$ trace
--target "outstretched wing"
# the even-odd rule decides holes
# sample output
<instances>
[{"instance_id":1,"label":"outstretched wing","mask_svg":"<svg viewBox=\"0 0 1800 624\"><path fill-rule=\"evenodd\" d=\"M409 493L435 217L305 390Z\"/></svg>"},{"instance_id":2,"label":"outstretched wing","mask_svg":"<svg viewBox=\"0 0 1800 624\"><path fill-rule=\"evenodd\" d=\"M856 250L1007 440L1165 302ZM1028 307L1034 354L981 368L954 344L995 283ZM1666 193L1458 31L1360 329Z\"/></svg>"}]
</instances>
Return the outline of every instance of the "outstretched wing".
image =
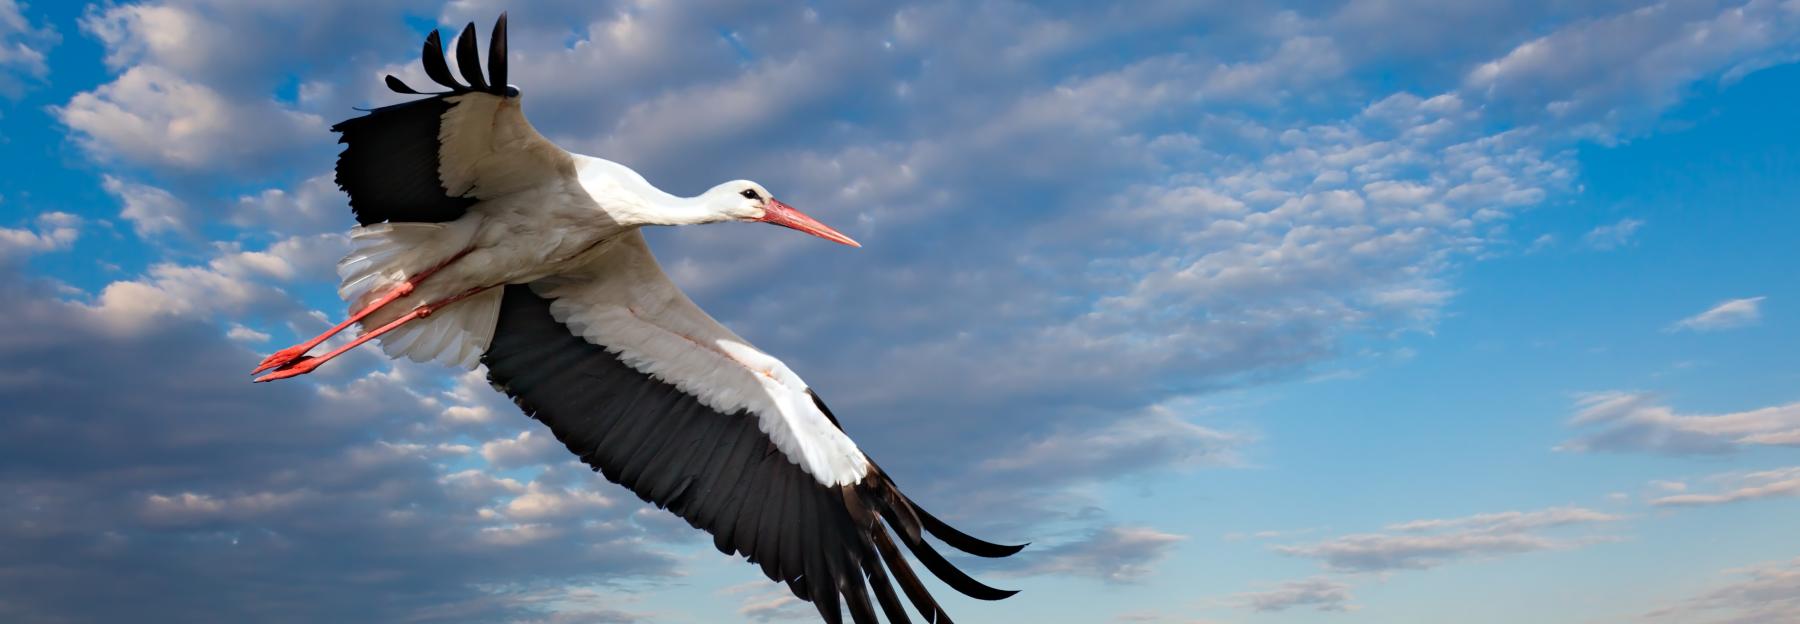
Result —
<instances>
[{"instance_id":1,"label":"outstretched wing","mask_svg":"<svg viewBox=\"0 0 1800 624\"><path fill-rule=\"evenodd\" d=\"M992 544L959 532L918 507L850 441L824 403L779 361L756 350L702 312L665 277L638 233L622 235L599 255L589 274L507 288L494 339L483 359L492 382L587 464L642 497L712 534L720 552L743 554L772 580L786 583L797 597L813 602L826 622L841 622L841 604L858 624L877 622L875 603L891 622L910 622L894 588L896 583L927 622L951 622L894 543L897 537L929 571L961 593L992 601L1015 593L985 586L954 567L923 538L926 532L957 549L985 557L1004 557L1023 547Z\"/></svg>"},{"instance_id":2,"label":"outstretched wing","mask_svg":"<svg viewBox=\"0 0 1800 624\"><path fill-rule=\"evenodd\" d=\"M573 157L540 135L522 115L519 91L506 84L506 17L503 13L491 34L487 77L482 74L474 24L469 24L457 39L457 66L467 85L458 82L450 70L438 33L434 30L425 40L421 61L428 77L450 90L420 100L379 108L331 127L345 146L336 165L336 182L347 193L359 224L366 225L387 221L438 222L456 220L475 202L541 185L558 177L574 177ZM392 76L385 77L389 88L400 93L425 95Z\"/></svg>"}]
</instances>

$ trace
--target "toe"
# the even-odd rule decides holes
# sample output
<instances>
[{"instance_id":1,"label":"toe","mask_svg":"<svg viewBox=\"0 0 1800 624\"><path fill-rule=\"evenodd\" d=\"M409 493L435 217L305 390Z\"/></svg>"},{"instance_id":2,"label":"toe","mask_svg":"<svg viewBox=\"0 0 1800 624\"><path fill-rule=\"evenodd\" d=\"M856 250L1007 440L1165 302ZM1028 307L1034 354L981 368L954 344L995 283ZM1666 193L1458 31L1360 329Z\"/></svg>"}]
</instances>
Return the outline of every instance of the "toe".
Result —
<instances>
[{"instance_id":1,"label":"toe","mask_svg":"<svg viewBox=\"0 0 1800 624\"><path fill-rule=\"evenodd\" d=\"M254 382L258 383L294 377L312 372L321 363L316 358L305 357L283 366L271 373L255 379Z\"/></svg>"},{"instance_id":2,"label":"toe","mask_svg":"<svg viewBox=\"0 0 1800 624\"><path fill-rule=\"evenodd\" d=\"M291 347L277 352L265 358L250 374L255 374L286 365L300 358L304 353L296 347Z\"/></svg>"}]
</instances>

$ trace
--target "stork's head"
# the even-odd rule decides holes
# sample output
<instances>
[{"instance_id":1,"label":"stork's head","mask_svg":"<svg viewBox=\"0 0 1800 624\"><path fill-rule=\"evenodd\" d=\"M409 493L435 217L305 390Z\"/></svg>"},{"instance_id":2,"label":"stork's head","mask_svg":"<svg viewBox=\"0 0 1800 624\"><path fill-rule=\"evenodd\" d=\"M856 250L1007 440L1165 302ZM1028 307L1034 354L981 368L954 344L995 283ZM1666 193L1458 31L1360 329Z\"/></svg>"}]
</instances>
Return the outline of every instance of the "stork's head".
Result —
<instances>
[{"instance_id":1,"label":"stork's head","mask_svg":"<svg viewBox=\"0 0 1800 624\"><path fill-rule=\"evenodd\" d=\"M762 185L748 180L735 180L715 186L704 195L708 205L731 220L768 223L783 226L835 242L859 248L859 243L790 206L772 197Z\"/></svg>"}]
</instances>

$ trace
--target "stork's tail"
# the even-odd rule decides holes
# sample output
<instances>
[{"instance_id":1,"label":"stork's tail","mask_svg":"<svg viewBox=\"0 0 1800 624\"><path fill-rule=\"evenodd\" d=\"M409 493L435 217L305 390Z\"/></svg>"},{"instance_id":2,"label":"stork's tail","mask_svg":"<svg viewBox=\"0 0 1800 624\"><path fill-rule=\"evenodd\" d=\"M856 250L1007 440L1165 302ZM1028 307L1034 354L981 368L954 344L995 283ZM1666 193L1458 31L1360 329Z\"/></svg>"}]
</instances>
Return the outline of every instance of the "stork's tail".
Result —
<instances>
[{"instance_id":1,"label":"stork's tail","mask_svg":"<svg viewBox=\"0 0 1800 624\"><path fill-rule=\"evenodd\" d=\"M475 228L473 219L443 223L383 223L355 228L350 232L352 249L337 265L342 281L338 293L354 312L427 270L442 265L467 246ZM384 352L395 358L403 357L420 362L436 361L466 369L474 367L492 339L500 308L502 289L494 288L457 302L397 328L377 338ZM397 300L361 321L365 330L377 328L424 302L416 295Z\"/></svg>"}]
</instances>

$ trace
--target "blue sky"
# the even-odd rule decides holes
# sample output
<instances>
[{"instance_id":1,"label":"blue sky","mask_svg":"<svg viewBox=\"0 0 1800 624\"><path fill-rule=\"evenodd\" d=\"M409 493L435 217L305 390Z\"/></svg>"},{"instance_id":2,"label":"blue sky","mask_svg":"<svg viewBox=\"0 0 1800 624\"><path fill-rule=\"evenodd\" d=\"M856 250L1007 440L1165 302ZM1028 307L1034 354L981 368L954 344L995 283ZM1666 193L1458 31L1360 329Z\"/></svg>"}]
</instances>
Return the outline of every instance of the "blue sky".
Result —
<instances>
[{"instance_id":1,"label":"blue sky","mask_svg":"<svg viewBox=\"0 0 1800 624\"><path fill-rule=\"evenodd\" d=\"M330 180L334 121L394 99L378 76L416 77L416 44L427 30L512 13L513 74L536 126L569 149L622 161L676 193L748 177L867 245L854 253L773 229L728 224L652 233L660 258L704 307L808 378L858 440L916 499L984 536L1034 544L1013 561L966 563L996 585L1025 590L1007 602L947 604L962 621L1125 622L1789 622L1800 616L1800 368L1795 196L1800 195L1800 5L1789 2L1440 3L1386 0L1289 4L1144 3L1116 9L1073 3L801 4L427 1L0 3L0 316L0 532L0 618L9 621L394 621L629 622L806 621L809 610L669 517L580 468L475 375L357 355L296 383L252 386L243 374L266 352L311 334L342 312L331 283L350 215Z\"/></svg>"}]
</instances>

